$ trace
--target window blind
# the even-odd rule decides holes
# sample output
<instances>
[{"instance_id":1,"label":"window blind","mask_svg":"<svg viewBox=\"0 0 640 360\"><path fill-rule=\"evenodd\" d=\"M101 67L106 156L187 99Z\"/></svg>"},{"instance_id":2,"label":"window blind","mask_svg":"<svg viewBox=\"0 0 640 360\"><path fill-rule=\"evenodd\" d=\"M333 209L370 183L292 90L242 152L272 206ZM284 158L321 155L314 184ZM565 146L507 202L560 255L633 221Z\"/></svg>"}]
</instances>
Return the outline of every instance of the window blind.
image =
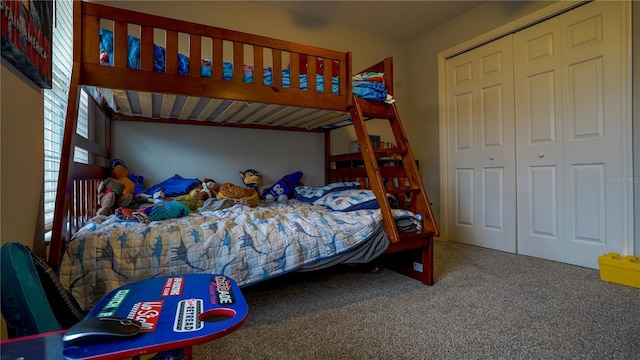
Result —
<instances>
[{"instance_id":1,"label":"window blind","mask_svg":"<svg viewBox=\"0 0 640 360\"><path fill-rule=\"evenodd\" d=\"M44 89L44 216L45 228L48 232L52 226L55 202L63 139L64 128L72 64L73 16L73 0L56 0L54 10L54 23L52 35L52 89ZM78 123L78 133L86 137L88 136L88 122L87 115L88 97L85 92L81 92L80 109ZM87 162L87 156L86 151L74 151L75 161Z\"/></svg>"}]
</instances>

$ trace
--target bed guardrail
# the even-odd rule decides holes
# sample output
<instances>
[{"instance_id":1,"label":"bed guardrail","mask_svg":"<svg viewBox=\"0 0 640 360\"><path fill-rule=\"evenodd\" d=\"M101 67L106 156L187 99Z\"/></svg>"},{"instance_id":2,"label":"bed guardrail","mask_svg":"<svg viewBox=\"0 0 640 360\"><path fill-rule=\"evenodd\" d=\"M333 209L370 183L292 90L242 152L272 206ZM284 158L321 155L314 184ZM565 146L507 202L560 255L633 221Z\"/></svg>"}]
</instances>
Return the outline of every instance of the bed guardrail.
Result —
<instances>
[{"instance_id":1,"label":"bed guardrail","mask_svg":"<svg viewBox=\"0 0 640 360\"><path fill-rule=\"evenodd\" d=\"M82 62L81 84L139 91L160 92L201 97L232 99L341 111L345 111L351 106L351 54L282 40L110 7L82 1L75 11L81 11L74 26L76 35L74 46L82 50L74 52L74 62ZM105 70L100 63L100 28L110 27L113 32L113 67ZM140 46L139 69L131 69L128 64L129 54L129 36L137 37ZM244 65L260 70L267 66L272 68L271 86L263 85L263 71L253 71L253 82L244 82ZM165 73L154 72L154 46L161 46L165 52ZM324 84L331 84L337 80L339 90L335 95L327 85L320 92L316 87L316 75L321 75ZM179 55L184 53L190 59L188 75L179 75ZM211 77L201 77L201 59L211 60ZM233 79L224 80L224 62L233 64ZM307 74L307 90L300 89L300 74ZM290 86L284 85L282 72L285 68L290 75Z\"/></svg>"}]
</instances>

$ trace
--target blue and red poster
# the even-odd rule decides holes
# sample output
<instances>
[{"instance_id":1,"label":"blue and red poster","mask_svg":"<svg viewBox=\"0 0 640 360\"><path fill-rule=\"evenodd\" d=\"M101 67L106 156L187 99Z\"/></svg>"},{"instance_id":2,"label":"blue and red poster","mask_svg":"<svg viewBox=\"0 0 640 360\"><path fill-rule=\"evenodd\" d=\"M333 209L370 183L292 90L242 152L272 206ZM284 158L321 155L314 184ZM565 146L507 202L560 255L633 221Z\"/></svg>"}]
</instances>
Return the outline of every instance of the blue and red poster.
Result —
<instances>
[{"instance_id":1,"label":"blue and red poster","mask_svg":"<svg viewBox=\"0 0 640 360\"><path fill-rule=\"evenodd\" d=\"M0 0L1 37L1 55L5 59L42 88L51 88L52 82L52 30L54 1L48 0L41 1L31 0Z\"/></svg>"}]
</instances>

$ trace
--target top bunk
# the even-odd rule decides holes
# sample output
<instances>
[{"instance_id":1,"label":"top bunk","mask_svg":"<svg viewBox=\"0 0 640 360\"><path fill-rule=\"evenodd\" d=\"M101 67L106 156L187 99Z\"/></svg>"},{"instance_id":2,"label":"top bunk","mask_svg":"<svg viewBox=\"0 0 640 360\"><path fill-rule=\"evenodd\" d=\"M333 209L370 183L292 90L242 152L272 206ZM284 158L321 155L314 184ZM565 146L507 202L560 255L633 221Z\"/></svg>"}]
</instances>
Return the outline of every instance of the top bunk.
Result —
<instances>
[{"instance_id":1,"label":"top bunk","mask_svg":"<svg viewBox=\"0 0 640 360\"><path fill-rule=\"evenodd\" d=\"M350 125L350 112L354 95L373 102L392 102L393 84L392 59L388 58L356 74L352 73L351 54L282 40L85 2L77 2L74 8L74 67L78 67L78 82L97 101L113 120L168 122L249 127L313 130L320 131Z\"/></svg>"}]
</instances>

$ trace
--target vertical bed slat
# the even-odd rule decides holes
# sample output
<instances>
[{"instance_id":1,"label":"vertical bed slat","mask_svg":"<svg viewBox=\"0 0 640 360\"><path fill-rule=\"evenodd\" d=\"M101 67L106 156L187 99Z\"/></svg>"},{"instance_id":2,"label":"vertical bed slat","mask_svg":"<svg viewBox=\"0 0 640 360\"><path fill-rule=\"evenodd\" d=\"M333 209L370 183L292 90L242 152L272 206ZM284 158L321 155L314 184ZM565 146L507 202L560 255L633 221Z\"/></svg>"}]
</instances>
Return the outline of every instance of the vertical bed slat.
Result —
<instances>
[{"instance_id":1,"label":"vertical bed slat","mask_svg":"<svg viewBox=\"0 0 640 360\"><path fill-rule=\"evenodd\" d=\"M213 38L212 41L213 53L212 58L213 56L212 63L212 77L215 79L223 79L223 40L218 38Z\"/></svg>"},{"instance_id":2,"label":"vertical bed slat","mask_svg":"<svg viewBox=\"0 0 640 360\"><path fill-rule=\"evenodd\" d=\"M290 55L290 85L292 89L300 89L300 54L292 52Z\"/></svg>"},{"instance_id":3,"label":"vertical bed slat","mask_svg":"<svg viewBox=\"0 0 640 360\"><path fill-rule=\"evenodd\" d=\"M176 31L166 30L166 42L165 63L166 67L164 72L171 74L178 74L178 34Z\"/></svg>"},{"instance_id":4,"label":"vertical bed slat","mask_svg":"<svg viewBox=\"0 0 640 360\"><path fill-rule=\"evenodd\" d=\"M347 53L347 61L345 62L341 61L339 64L339 91L340 95L347 95L348 105L351 106L351 101L352 97L348 95L350 95L352 91L351 86L351 53Z\"/></svg>"},{"instance_id":5,"label":"vertical bed slat","mask_svg":"<svg viewBox=\"0 0 640 360\"><path fill-rule=\"evenodd\" d=\"M83 63L98 64L99 62L99 47L100 49L99 41L100 37L99 32L99 18L92 16L87 16L83 19L82 26L82 43L83 41L82 51Z\"/></svg>"},{"instance_id":6,"label":"vertical bed slat","mask_svg":"<svg viewBox=\"0 0 640 360\"><path fill-rule=\"evenodd\" d=\"M89 180L88 188L87 209L88 207L85 222L95 216L97 205L94 194L97 194L96 180Z\"/></svg>"},{"instance_id":7,"label":"vertical bed slat","mask_svg":"<svg viewBox=\"0 0 640 360\"><path fill-rule=\"evenodd\" d=\"M282 51L277 49L273 49L272 52L273 61L272 78L272 85L279 88L283 87L282 74Z\"/></svg>"},{"instance_id":8,"label":"vertical bed slat","mask_svg":"<svg viewBox=\"0 0 640 360\"><path fill-rule=\"evenodd\" d=\"M81 210L80 212L81 196L82 192L81 187L81 181L73 181L73 195L74 197L72 203L73 211L72 209L73 219L73 223L72 230L74 234L80 228Z\"/></svg>"},{"instance_id":9,"label":"vertical bed slat","mask_svg":"<svg viewBox=\"0 0 640 360\"><path fill-rule=\"evenodd\" d=\"M264 56L263 47L259 46L253 46L254 59L253 78L254 84L257 86L263 85L264 74L262 68L263 70L264 64L263 66L264 61L263 56Z\"/></svg>"},{"instance_id":10,"label":"vertical bed slat","mask_svg":"<svg viewBox=\"0 0 640 360\"><path fill-rule=\"evenodd\" d=\"M307 82L308 86L307 88L309 92L316 92L316 57L314 56L308 56L307 59Z\"/></svg>"},{"instance_id":11,"label":"vertical bed slat","mask_svg":"<svg viewBox=\"0 0 640 360\"><path fill-rule=\"evenodd\" d=\"M114 26L114 61L114 66L123 68L127 67L128 61L128 43L127 38L128 34L127 23L118 21L115 21Z\"/></svg>"},{"instance_id":12,"label":"vertical bed slat","mask_svg":"<svg viewBox=\"0 0 640 360\"><path fill-rule=\"evenodd\" d=\"M327 94L331 94L332 92L332 73L333 61L334 60L325 58L323 64L323 74L324 90L323 92Z\"/></svg>"},{"instance_id":13,"label":"vertical bed slat","mask_svg":"<svg viewBox=\"0 0 640 360\"><path fill-rule=\"evenodd\" d=\"M339 94L341 95L345 95L347 90L346 87L347 82L346 79L348 76L345 62L340 62L339 65Z\"/></svg>"},{"instance_id":14,"label":"vertical bed slat","mask_svg":"<svg viewBox=\"0 0 640 360\"><path fill-rule=\"evenodd\" d=\"M141 31L141 70L149 71L153 70L154 61L154 57L153 28L148 26L142 26Z\"/></svg>"},{"instance_id":15,"label":"vertical bed slat","mask_svg":"<svg viewBox=\"0 0 640 360\"><path fill-rule=\"evenodd\" d=\"M239 83L244 83L244 44L237 42L233 42L233 81Z\"/></svg>"},{"instance_id":16,"label":"vertical bed slat","mask_svg":"<svg viewBox=\"0 0 640 360\"><path fill-rule=\"evenodd\" d=\"M202 46L201 41L201 36L192 34L190 36L190 53L189 51L190 56L189 75L199 77L201 76L201 58L202 60L201 51Z\"/></svg>"}]
</instances>

